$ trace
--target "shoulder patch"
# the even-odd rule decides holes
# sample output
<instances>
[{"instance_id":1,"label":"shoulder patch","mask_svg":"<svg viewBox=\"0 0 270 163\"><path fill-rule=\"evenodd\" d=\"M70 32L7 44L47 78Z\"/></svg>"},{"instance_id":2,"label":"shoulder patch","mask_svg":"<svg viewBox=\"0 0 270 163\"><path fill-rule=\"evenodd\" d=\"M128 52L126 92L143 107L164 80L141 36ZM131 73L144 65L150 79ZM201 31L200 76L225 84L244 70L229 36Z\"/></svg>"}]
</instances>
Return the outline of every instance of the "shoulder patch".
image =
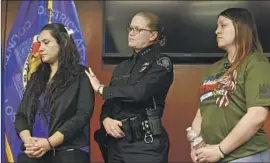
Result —
<instances>
[{"instance_id":1,"label":"shoulder patch","mask_svg":"<svg viewBox=\"0 0 270 163\"><path fill-rule=\"evenodd\" d=\"M161 58L157 60L157 65L164 67L169 73L172 69L172 64L169 58L167 57L161 57Z\"/></svg>"}]
</instances>

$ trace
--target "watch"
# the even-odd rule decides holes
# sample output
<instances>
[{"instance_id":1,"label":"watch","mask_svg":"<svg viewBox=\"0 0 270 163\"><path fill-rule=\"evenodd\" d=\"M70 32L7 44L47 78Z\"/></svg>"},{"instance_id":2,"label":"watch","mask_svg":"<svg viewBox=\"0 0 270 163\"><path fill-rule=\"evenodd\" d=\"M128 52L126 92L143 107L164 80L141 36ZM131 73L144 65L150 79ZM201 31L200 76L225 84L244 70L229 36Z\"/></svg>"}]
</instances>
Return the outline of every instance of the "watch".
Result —
<instances>
[{"instance_id":1,"label":"watch","mask_svg":"<svg viewBox=\"0 0 270 163\"><path fill-rule=\"evenodd\" d=\"M104 85L101 84L98 88L97 93L99 93L101 96L103 93L103 91Z\"/></svg>"}]
</instances>

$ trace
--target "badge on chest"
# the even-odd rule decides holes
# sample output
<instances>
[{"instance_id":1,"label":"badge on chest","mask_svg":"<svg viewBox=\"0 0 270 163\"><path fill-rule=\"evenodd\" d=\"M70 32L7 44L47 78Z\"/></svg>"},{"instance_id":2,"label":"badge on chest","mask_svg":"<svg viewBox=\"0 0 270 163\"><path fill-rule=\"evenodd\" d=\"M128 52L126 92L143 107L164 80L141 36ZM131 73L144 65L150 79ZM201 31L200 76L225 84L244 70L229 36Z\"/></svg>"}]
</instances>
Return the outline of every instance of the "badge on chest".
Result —
<instances>
[{"instance_id":1,"label":"badge on chest","mask_svg":"<svg viewBox=\"0 0 270 163\"><path fill-rule=\"evenodd\" d=\"M140 67L139 72L142 72L146 70L149 65L149 62L144 62L146 63L142 64L141 69Z\"/></svg>"}]
</instances>

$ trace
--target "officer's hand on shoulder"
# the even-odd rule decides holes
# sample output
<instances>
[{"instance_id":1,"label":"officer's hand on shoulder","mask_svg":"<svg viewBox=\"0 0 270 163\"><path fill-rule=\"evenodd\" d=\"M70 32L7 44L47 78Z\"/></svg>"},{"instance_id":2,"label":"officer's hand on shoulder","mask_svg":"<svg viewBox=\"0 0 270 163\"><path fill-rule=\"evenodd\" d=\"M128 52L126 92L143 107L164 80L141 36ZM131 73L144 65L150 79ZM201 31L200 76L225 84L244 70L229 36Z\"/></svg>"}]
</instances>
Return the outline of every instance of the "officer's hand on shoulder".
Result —
<instances>
[{"instance_id":1,"label":"officer's hand on shoulder","mask_svg":"<svg viewBox=\"0 0 270 163\"><path fill-rule=\"evenodd\" d=\"M120 138L125 136L124 132L122 131L120 127L122 126L122 122L108 117L103 120L103 125L107 133L108 134L116 138Z\"/></svg>"}]
</instances>

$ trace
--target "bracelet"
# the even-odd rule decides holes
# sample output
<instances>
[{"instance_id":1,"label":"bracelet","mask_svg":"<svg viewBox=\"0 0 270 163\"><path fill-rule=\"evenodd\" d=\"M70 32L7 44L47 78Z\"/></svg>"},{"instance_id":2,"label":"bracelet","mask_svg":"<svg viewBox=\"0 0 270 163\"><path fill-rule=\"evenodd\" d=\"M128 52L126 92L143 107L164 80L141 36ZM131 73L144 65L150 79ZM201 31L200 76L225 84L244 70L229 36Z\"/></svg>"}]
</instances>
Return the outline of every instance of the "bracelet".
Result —
<instances>
[{"instance_id":1,"label":"bracelet","mask_svg":"<svg viewBox=\"0 0 270 163\"><path fill-rule=\"evenodd\" d=\"M55 149L52 145L48 138L47 139L47 140L51 149L53 150L53 156L55 156Z\"/></svg>"},{"instance_id":2,"label":"bracelet","mask_svg":"<svg viewBox=\"0 0 270 163\"><path fill-rule=\"evenodd\" d=\"M223 151L221 150L220 145L221 144L218 144L219 154L221 158L224 158L225 155Z\"/></svg>"}]
</instances>

